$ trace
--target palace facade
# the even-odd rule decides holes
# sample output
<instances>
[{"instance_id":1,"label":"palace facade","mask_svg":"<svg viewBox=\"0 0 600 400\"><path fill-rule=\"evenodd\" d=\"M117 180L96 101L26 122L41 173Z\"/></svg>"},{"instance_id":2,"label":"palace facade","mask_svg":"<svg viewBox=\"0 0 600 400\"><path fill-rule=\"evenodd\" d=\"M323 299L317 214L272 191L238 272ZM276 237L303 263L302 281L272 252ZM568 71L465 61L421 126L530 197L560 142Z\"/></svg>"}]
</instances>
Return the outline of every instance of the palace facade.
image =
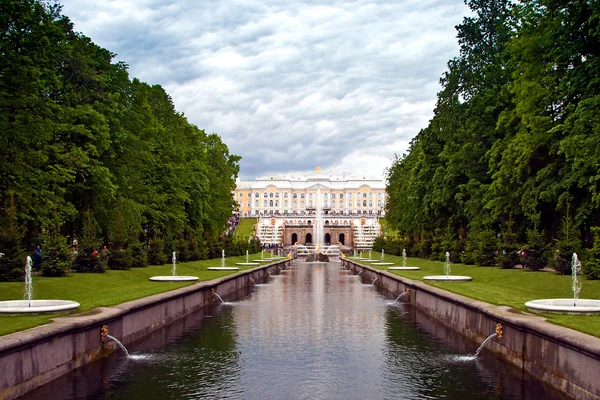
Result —
<instances>
[{"instance_id":1,"label":"palace facade","mask_svg":"<svg viewBox=\"0 0 600 400\"><path fill-rule=\"evenodd\" d=\"M256 178L253 182L238 182L234 195L239 207L240 217L279 216L291 216L314 215L318 208L325 215L341 216L364 215L383 217L385 213L384 209L387 197L385 183L381 180L364 177L328 176L321 175L318 167L317 174L308 176L265 176Z\"/></svg>"}]
</instances>

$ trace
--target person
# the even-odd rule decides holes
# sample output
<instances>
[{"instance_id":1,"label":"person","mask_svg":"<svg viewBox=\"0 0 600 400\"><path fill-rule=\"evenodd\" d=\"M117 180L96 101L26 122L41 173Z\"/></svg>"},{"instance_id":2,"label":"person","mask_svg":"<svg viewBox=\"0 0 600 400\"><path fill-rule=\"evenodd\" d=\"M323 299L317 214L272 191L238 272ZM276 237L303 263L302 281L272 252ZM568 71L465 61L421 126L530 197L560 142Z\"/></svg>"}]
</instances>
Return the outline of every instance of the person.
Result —
<instances>
[{"instance_id":1,"label":"person","mask_svg":"<svg viewBox=\"0 0 600 400\"><path fill-rule=\"evenodd\" d=\"M94 249L93 250L91 254L92 257L96 257L98 255L98 251Z\"/></svg>"},{"instance_id":2,"label":"person","mask_svg":"<svg viewBox=\"0 0 600 400\"><path fill-rule=\"evenodd\" d=\"M34 251L33 264L34 269L38 270L41 268L42 256L43 251L40 245L38 244L35 249Z\"/></svg>"}]
</instances>

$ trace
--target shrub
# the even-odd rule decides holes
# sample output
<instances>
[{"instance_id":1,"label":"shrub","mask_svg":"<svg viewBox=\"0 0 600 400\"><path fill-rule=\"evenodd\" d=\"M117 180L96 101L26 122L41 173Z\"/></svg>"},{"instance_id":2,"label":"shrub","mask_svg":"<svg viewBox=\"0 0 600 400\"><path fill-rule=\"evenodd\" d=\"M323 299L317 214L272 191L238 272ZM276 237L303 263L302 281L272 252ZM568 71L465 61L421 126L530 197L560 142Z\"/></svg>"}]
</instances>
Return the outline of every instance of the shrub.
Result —
<instances>
[{"instance_id":1,"label":"shrub","mask_svg":"<svg viewBox=\"0 0 600 400\"><path fill-rule=\"evenodd\" d=\"M67 237L60 235L59 230L60 224L58 224L53 226L43 237L43 247L44 251L41 262L41 275L49 277L58 277L65 276L72 263L68 243L69 242Z\"/></svg>"},{"instance_id":2,"label":"shrub","mask_svg":"<svg viewBox=\"0 0 600 400\"><path fill-rule=\"evenodd\" d=\"M559 238L556 242L556 248L554 255L553 265L556 271L561 274L571 274L571 264L572 254L580 250L581 245L576 228L570 219L568 212L561 224L561 229L559 233Z\"/></svg>"},{"instance_id":3,"label":"shrub","mask_svg":"<svg viewBox=\"0 0 600 400\"><path fill-rule=\"evenodd\" d=\"M498 242L498 250L496 258L496 264L500 265L502 268L507 269L514 268L520 261L519 252L518 236L513 230L513 223L510 218L508 222L503 228L500 234L500 238Z\"/></svg>"},{"instance_id":4,"label":"shrub","mask_svg":"<svg viewBox=\"0 0 600 400\"><path fill-rule=\"evenodd\" d=\"M594 237L593 247L588 250L588 260L584 263L582 263L582 270L588 279L592 280L596 280L600 279L600 227L593 227L592 230Z\"/></svg>"},{"instance_id":5,"label":"shrub","mask_svg":"<svg viewBox=\"0 0 600 400\"><path fill-rule=\"evenodd\" d=\"M160 238L156 237L149 240L148 245L147 254L148 264L153 265L162 265L167 263L167 258L164 252L164 241Z\"/></svg>"}]
</instances>

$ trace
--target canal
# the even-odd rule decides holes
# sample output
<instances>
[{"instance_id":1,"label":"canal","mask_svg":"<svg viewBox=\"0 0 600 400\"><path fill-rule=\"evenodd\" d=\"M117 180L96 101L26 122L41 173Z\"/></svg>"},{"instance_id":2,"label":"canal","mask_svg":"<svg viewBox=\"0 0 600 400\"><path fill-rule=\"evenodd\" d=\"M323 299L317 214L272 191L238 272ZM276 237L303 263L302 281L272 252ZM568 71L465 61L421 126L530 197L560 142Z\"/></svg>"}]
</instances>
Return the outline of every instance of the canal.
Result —
<instances>
[{"instance_id":1,"label":"canal","mask_svg":"<svg viewBox=\"0 0 600 400\"><path fill-rule=\"evenodd\" d=\"M258 285L247 299L229 299L178 321L129 347L130 357L118 353L66 375L26 395L26 399L345 399L567 399L555 391L484 351L475 359L471 356L478 346L408 305L383 297L370 282L361 282L360 278L340 269L339 263L295 263L291 269L271 278L268 283Z\"/></svg>"}]
</instances>

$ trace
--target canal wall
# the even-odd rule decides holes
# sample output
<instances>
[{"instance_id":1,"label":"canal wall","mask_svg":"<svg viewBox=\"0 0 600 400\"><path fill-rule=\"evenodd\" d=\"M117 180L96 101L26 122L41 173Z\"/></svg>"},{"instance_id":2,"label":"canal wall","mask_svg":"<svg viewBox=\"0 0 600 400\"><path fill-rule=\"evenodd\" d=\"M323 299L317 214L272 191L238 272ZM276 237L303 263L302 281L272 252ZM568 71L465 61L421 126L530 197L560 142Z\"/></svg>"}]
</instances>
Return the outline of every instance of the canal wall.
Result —
<instances>
[{"instance_id":1,"label":"canal wall","mask_svg":"<svg viewBox=\"0 0 600 400\"><path fill-rule=\"evenodd\" d=\"M342 262L342 267L352 269L356 274L361 271L361 279L367 282L374 282L383 291L395 297L409 289L410 294L402 298L447 326L478 343L482 343L487 337L496 332L497 324L501 324L502 340L494 339L486 344L486 349L572 398L584 400L600 400L600 339L571 329L550 324L542 317L504 306L497 306L464 297L426 284L422 282L401 277L390 272L359 264L345 258Z\"/></svg>"},{"instance_id":2,"label":"canal wall","mask_svg":"<svg viewBox=\"0 0 600 400\"><path fill-rule=\"evenodd\" d=\"M288 267L291 261L287 259L209 281L199 282L189 286L110 307L101 307L87 312L56 318L49 324L0 337L0 400L7 400L15 398L77 368L95 361L118 349L116 343L105 337L107 333L127 345L189 314L220 301L212 292L216 293L224 299L240 299L250 294L252 283L250 277L256 282L268 281L268 276Z\"/></svg>"}]
</instances>

